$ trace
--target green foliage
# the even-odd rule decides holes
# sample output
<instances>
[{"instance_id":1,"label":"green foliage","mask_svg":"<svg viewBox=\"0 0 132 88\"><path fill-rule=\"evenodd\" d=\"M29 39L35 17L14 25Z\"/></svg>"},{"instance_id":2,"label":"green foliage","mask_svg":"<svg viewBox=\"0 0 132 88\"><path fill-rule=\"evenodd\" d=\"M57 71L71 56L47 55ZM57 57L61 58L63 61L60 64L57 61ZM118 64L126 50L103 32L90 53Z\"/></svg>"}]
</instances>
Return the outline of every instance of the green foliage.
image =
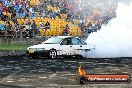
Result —
<instances>
[{"instance_id":1,"label":"green foliage","mask_svg":"<svg viewBox=\"0 0 132 88\"><path fill-rule=\"evenodd\" d=\"M31 46L28 44L0 44L0 50L26 50L27 48L27 47Z\"/></svg>"}]
</instances>

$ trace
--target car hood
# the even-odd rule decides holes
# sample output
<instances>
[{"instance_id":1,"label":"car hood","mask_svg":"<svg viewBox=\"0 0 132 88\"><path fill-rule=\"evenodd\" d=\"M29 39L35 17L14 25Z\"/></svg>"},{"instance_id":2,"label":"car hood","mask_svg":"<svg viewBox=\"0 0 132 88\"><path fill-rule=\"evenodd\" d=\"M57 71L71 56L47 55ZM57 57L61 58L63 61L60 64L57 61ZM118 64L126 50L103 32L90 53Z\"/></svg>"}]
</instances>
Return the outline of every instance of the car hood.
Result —
<instances>
[{"instance_id":1,"label":"car hood","mask_svg":"<svg viewBox=\"0 0 132 88\"><path fill-rule=\"evenodd\" d=\"M27 49L32 48L46 48L44 49L52 48L53 46L53 48L57 46L58 45L60 44L37 44L39 45L34 45L27 48Z\"/></svg>"}]
</instances>

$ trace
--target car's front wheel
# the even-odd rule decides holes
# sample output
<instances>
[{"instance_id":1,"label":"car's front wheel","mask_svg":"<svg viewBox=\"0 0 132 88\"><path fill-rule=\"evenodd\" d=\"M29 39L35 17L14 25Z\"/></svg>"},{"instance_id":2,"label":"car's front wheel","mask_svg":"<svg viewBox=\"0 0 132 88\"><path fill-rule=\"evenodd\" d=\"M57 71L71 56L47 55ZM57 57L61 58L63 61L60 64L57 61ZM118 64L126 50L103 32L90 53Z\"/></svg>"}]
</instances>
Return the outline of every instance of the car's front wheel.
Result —
<instances>
[{"instance_id":1,"label":"car's front wheel","mask_svg":"<svg viewBox=\"0 0 132 88\"><path fill-rule=\"evenodd\" d=\"M55 49L51 49L49 52L49 58L53 59L57 58L57 51Z\"/></svg>"}]
</instances>

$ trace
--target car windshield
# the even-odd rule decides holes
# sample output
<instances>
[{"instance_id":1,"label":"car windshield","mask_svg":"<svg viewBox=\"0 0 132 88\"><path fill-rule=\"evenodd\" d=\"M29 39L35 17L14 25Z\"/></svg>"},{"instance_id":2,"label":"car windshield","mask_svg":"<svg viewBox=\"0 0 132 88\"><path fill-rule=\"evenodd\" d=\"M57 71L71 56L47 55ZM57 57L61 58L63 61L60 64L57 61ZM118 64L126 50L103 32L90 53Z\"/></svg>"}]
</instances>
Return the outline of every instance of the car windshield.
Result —
<instances>
[{"instance_id":1,"label":"car windshield","mask_svg":"<svg viewBox=\"0 0 132 88\"><path fill-rule=\"evenodd\" d=\"M52 38L50 38L43 43L45 44L59 44L61 42L62 38L54 37Z\"/></svg>"}]
</instances>

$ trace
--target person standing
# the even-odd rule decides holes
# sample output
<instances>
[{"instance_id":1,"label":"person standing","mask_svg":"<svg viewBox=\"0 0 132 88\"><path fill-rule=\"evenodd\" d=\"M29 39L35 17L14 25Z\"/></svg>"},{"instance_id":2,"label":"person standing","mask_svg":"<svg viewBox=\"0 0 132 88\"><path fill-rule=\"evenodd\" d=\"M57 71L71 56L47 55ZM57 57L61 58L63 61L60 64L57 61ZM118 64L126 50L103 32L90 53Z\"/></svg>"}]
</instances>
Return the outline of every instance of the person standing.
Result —
<instances>
[{"instance_id":1,"label":"person standing","mask_svg":"<svg viewBox=\"0 0 132 88\"><path fill-rule=\"evenodd\" d=\"M50 24L48 20L45 25L45 29L48 30L46 29L50 29Z\"/></svg>"},{"instance_id":2,"label":"person standing","mask_svg":"<svg viewBox=\"0 0 132 88\"><path fill-rule=\"evenodd\" d=\"M67 23L66 26L63 30L62 33L63 36L67 36L69 33L69 27Z\"/></svg>"},{"instance_id":3,"label":"person standing","mask_svg":"<svg viewBox=\"0 0 132 88\"><path fill-rule=\"evenodd\" d=\"M44 33L45 37L45 41L47 38L46 37L46 33L47 29L50 29L50 24L48 20L45 25L45 35Z\"/></svg>"},{"instance_id":4,"label":"person standing","mask_svg":"<svg viewBox=\"0 0 132 88\"><path fill-rule=\"evenodd\" d=\"M33 37L35 37L35 33L36 35L38 33L37 29L37 25L36 24L34 19L31 25L33 33Z\"/></svg>"}]
</instances>

